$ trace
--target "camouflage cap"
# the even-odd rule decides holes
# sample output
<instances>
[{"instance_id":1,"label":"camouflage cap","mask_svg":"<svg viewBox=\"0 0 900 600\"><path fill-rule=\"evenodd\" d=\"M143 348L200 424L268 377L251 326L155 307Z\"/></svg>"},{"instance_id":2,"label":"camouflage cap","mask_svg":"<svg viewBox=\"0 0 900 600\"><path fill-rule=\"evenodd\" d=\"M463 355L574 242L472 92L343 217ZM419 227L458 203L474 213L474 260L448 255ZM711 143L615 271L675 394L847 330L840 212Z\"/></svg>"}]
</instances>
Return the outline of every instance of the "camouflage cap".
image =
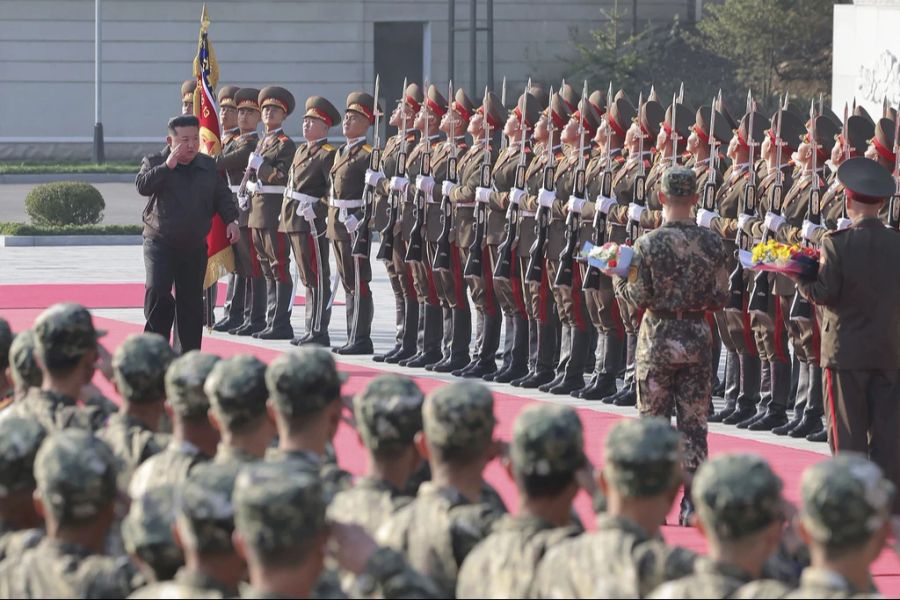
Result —
<instances>
[{"instance_id":1,"label":"camouflage cap","mask_svg":"<svg viewBox=\"0 0 900 600\"><path fill-rule=\"evenodd\" d=\"M186 543L198 552L219 552L232 550L232 533L234 529L234 505L232 499L236 478L240 469L237 465L225 463L203 463L193 468L176 495L175 511L180 533Z\"/></svg>"},{"instance_id":2,"label":"camouflage cap","mask_svg":"<svg viewBox=\"0 0 900 600\"><path fill-rule=\"evenodd\" d=\"M331 352L321 346L305 346L298 349L282 354L270 363L265 376L270 398L278 410L285 415L296 416L321 410L331 402L340 398L340 386L346 379L345 375L338 372Z\"/></svg>"},{"instance_id":3,"label":"camouflage cap","mask_svg":"<svg viewBox=\"0 0 900 600\"><path fill-rule=\"evenodd\" d=\"M537 403L525 408L515 420L510 448L510 456L515 472L523 476L544 476L573 473L585 465L586 461L583 446L583 428L577 413L571 408L553 404Z\"/></svg>"},{"instance_id":4,"label":"camouflage cap","mask_svg":"<svg viewBox=\"0 0 900 600\"><path fill-rule=\"evenodd\" d=\"M160 570L173 571L185 561L180 546L176 543L172 530L175 517L174 506L175 486L165 484L153 487L137 498L132 500L128 513L122 522L121 533L126 551L139 557L159 573Z\"/></svg>"},{"instance_id":5,"label":"camouflage cap","mask_svg":"<svg viewBox=\"0 0 900 600\"><path fill-rule=\"evenodd\" d=\"M46 435L44 428L35 419L28 419L15 416L11 416L0 420L0 497L4 497L10 494L21 491L30 491L35 488L34 469L35 457Z\"/></svg>"},{"instance_id":6,"label":"camouflage cap","mask_svg":"<svg viewBox=\"0 0 900 600\"><path fill-rule=\"evenodd\" d=\"M668 168L663 175L661 187L662 191L669 196L680 197L689 197L695 194L696 190L696 176L692 168L681 165Z\"/></svg>"},{"instance_id":7,"label":"camouflage cap","mask_svg":"<svg viewBox=\"0 0 900 600\"><path fill-rule=\"evenodd\" d=\"M698 514L707 529L723 540L736 540L754 533L784 517L784 504L782 496L783 483L766 461L757 456L745 454L725 454L713 458L702 464L693 481L692 494L697 506Z\"/></svg>"},{"instance_id":8,"label":"camouflage cap","mask_svg":"<svg viewBox=\"0 0 900 600\"><path fill-rule=\"evenodd\" d=\"M316 474L302 468L292 461L279 462L260 462L243 469L237 478L234 491L235 525L238 532L246 543L258 552L268 555L274 555L282 551L302 546L324 530L326 526L325 515L326 505L320 480Z\"/></svg>"},{"instance_id":9,"label":"camouflage cap","mask_svg":"<svg viewBox=\"0 0 900 600\"><path fill-rule=\"evenodd\" d=\"M681 437L668 420L658 417L648 417L637 419L622 419L612 427L606 438L604 446L604 472L607 479L622 494L632 497L652 496L671 489L680 483L681 473L679 466L682 460Z\"/></svg>"},{"instance_id":10,"label":"camouflage cap","mask_svg":"<svg viewBox=\"0 0 900 600\"><path fill-rule=\"evenodd\" d=\"M375 377L354 400L353 406L358 430L367 448L374 452L406 446L412 443L416 433L422 430L422 407L424 400L424 395L418 386L410 378L398 375L391 374Z\"/></svg>"},{"instance_id":11,"label":"camouflage cap","mask_svg":"<svg viewBox=\"0 0 900 600\"><path fill-rule=\"evenodd\" d=\"M805 527L814 540L830 547L841 547L852 546L866 541L889 518L896 489L891 482L884 478L880 468L860 454L852 452L844 452L807 469L801 478L802 520Z\"/></svg>"},{"instance_id":12,"label":"camouflage cap","mask_svg":"<svg viewBox=\"0 0 900 600\"><path fill-rule=\"evenodd\" d=\"M6 368L9 364L8 360L10 347L13 339L13 336L11 328L8 322L0 316L0 369Z\"/></svg>"},{"instance_id":13,"label":"camouflage cap","mask_svg":"<svg viewBox=\"0 0 900 600\"><path fill-rule=\"evenodd\" d=\"M37 317L33 328L36 338L37 355L46 364L67 361L80 358L88 351L96 349L98 338L105 335L105 331L95 330L91 315L83 306L72 303L59 303L48 308Z\"/></svg>"},{"instance_id":14,"label":"camouflage cap","mask_svg":"<svg viewBox=\"0 0 900 600\"><path fill-rule=\"evenodd\" d=\"M216 364L207 378L204 388L215 416L229 430L240 428L266 412L266 403L268 396L265 379L266 365L253 355L235 355Z\"/></svg>"},{"instance_id":15,"label":"camouflage cap","mask_svg":"<svg viewBox=\"0 0 900 600\"><path fill-rule=\"evenodd\" d=\"M461 381L448 384L429 394L423 405L423 424L425 433L429 441L437 447L446 450L460 450L485 446L491 441L495 424L493 397L491 392L484 384L468 381Z\"/></svg>"},{"instance_id":16,"label":"camouflage cap","mask_svg":"<svg viewBox=\"0 0 900 600\"><path fill-rule=\"evenodd\" d=\"M210 407L210 403L204 390L204 385L210 373L220 359L214 355L195 350L187 353L173 361L166 372L165 385L167 401L177 415L187 418L206 414Z\"/></svg>"},{"instance_id":17,"label":"camouflage cap","mask_svg":"<svg viewBox=\"0 0 900 600\"><path fill-rule=\"evenodd\" d=\"M117 496L117 476L116 459L107 444L87 431L69 428L50 435L38 451L35 461L35 479L45 508L64 524L92 519Z\"/></svg>"},{"instance_id":18,"label":"camouflage cap","mask_svg":"<svg viewBox=\"0 0 900 600\"><path fill-rule=\"evenodd\" d=\"M9 361L14 387L21 389L31 387L41 387L43 379L43 374L35 359L36 345L36 337L31 329L19 332L13 340L9 352Z\"/></svg>"},{"instance_id":19,"label":"camouflage cap","mask_svg":"<svg viewBox=\"0 0 900 600\"><path fill-rule=\"evenodd\" d=\"M114 352L112 359L114 378L119 394L129 402L146 403L163 400L165 393L164 377L168 368L176 355L164 337L155 333L142 333L129 336Z\"/></svg>"}]
</instances>

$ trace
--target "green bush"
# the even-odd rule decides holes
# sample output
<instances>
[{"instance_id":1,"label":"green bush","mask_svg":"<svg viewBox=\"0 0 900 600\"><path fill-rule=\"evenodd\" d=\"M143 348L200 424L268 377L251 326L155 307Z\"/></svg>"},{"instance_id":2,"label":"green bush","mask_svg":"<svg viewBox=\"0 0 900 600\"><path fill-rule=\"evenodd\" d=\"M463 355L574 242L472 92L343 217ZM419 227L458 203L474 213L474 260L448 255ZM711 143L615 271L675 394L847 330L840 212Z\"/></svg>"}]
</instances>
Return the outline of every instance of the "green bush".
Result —
<instances>
[{"instance_id":1,"label":"green bush","mask_svg":"<svg viewBox=\"0 0 900 600\"><path fill-rule=\"evenodd\" d=\"M63 181L37 185L26 195L25 208L33 223L40 226L89 225L98 223L102 220L105 203L101 194L94 186L84 182Z\"/></svg>"},{"instance_id":2,"label":"green bush","mask_svg":"<svg viewBox=\"0 0 900 600\"><path fill-rule=\"evenodd\" d=\"M0 235L23 236L68 235L140 235L144 228L140 225L97 225L67 226L38 226L26 223L10 222L0 222Z\"/></svg>"}]
</instances>

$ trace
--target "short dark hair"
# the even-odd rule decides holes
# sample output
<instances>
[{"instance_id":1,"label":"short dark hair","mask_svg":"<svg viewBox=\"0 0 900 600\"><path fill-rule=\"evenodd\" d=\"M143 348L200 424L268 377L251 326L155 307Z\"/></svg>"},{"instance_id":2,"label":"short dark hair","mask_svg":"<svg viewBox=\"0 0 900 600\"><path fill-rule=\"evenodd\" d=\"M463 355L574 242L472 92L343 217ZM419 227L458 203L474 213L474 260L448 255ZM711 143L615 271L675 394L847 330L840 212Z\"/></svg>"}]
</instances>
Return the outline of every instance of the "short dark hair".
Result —
<instances>
[{"instance_id":1,"label":"short dark hair","mask_svg":"<svg viewBox=\"0 0 900 600\"><path fill-rule=\"evenodd\" d=\"M566 473L556 473L545 475L523 475L516 473L515 476L520 488L531 498L551 498L560 494L569 486L575 482L575 472L568 472Z\"/></svg>"},{"instance_id":2,"label":"short dark hair","mask_svg":"<svg viewBox=\"0 0 900 600\"><path fill-rule=\"evenodd\" d=\"M194 127L199 128L200 125L197 117L193 115L180 115L171 118L168 122L168 130L170 134L175 135L176 133L176 128L183 127Z\"/></svg>"}]
</instances>

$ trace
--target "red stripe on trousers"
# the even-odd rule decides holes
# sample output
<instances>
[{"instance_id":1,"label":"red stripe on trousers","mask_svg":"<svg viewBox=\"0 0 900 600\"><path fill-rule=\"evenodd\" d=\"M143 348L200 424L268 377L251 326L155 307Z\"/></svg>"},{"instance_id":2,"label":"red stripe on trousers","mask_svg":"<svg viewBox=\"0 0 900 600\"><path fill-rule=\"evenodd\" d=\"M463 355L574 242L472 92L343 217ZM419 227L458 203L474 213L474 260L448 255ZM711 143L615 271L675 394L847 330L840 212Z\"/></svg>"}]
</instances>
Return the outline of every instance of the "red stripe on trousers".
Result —
<instances>
[{"instance_id":1,"label":"red stripe on trousers","mask_svg":"<svg viewBox=\"0 0 900 600\"><path fill-rule=\"evenodd\" d=\"M407 283L406 288L408 292L408 299L412 301L418 302L418 296L413 276L411 270L405 262L401 266L402 271L401 276L404 277Z\"/></svg>"},{"instance_id":2,"label":"red stripe on trousers","mask_svg":"<svg viewBox=\"0 0 900 600\"><path fill-rule=\"evenodd\" d=\"M493 264L491 258L491 254L487 245L482 248L482 279L484 286L484 308L485 314L493 317L497 315L497 308L494 290L492 275Z\"/></svg>"},{"instance_id":3,"label":"red stripe on trousers","mask_svg":"<svg viewBox=\"0 0 900 600\"><path fill-rule=\"evenodd\" d=\"M426 302L431 305L437 305L439 301L436 288L434 281L433 269L426 259L422 263L425 268L428 288Z\"/></svg>"},{"instance_id":4,"label":"red stripe on trousers","mask_svg":"<svg viewBox=\"0 0 900 600\"><path fill-rule=\"evenodd\" d=\"M742 321L742 332L745 347L749 356L757 356L758 353L752 331L750 320L750 316L748 308L749 302L749 294L745 293L743 298Z\"/></svg>"},{"instance_id":5,"label":"red stripe on trousers","mask_svg":"<svg viewBox=\"0 0 900 600\"><path fill-rule=\"evenodd\" d=\"M253 244L251 229L247 227L249 244L248 245L250 251L251 261L251 278L255 279L259 279L263 277L258 255L254 243Z\"/></svg>"},{"instance_id":6,"label":"red stripe on trousers","mask_svg":"<svg viewBox=\"0 0 900 600\"><path fill-rule=\"evenodd\" d=\"M775 348L776 358L778 362L785 363L789 362L789 359L786 348L782 342L785 337L785 324L783 312L781 305L780 299L776 299L775 304Z\"/></svg>"},{"instance_id":7,"label":"red stripe on trousers","mask_svg":"<svg viewBox=\"0 0 900 600\"><path fill-rule=\"evenodd\" d=\"M310 250L310 266L316 285L318 282L318 265L316 256L318 252L318 244L312 233L306 234Z\"/></svg>"},{"instance_id":8,"label":"red stripe on trousers","mask_svg":"<svg viewBox=\"0 0 900 600\"><path fill-rule=\"evenodd\" d=\"M834 395L832 369L828 368L825 368L826 393L828 402L832 428L832 452L836 454L839 448L838 441L838 433Z\"/></svg>"},{"instance_id":9,"label":"red stripe on trousers","mask_svg":"<svg viewBox=\"0 0 900 600\"><path fill-rule=\"evenodd\" d=\"M587 323L584 317L585 311L582 290L582 280L581 271L578 265L573 265L572 274L572 283L571 288L573 317L576 329L584 332L587 328Z\"/></svg>"},{"instance_id":10,"label":"red stripe on trousers","mask_svg":"<svg viewBox=\"0 0 900 600\"><path fill-rule=\"evenodd\" d=\"M510 270L510 284L516 310L518 316L522 318L527 318L527 313L525 303L522 291L521 280L519 273L519 260L515 258L511 261ZM512 248L512 256L516 256L516 248Z\"/></svg>"}]
</instances>

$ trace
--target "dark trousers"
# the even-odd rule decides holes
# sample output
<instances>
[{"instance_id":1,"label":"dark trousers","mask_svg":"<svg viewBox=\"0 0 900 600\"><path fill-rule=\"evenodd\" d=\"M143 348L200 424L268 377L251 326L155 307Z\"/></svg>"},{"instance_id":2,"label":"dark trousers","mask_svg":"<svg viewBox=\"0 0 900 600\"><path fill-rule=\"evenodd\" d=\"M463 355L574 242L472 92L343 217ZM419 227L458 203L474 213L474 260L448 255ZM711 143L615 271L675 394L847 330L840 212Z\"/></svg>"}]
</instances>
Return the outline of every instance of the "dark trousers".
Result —
<instances>
[{"instance_id":1,"label":"dark trousers","mask_svg":"<svg viewBox=\"0 0 900 600\"><path fill-rule=\"evenodd\" d=\"M159 240L146 238L143 243L146 276L145 287L144 313L146 319L145 332L157 333L169 340L174 322L175 330L172 345L176 352L181 353L200 349L201 345L203 321L203 284L207 263L207 249L205 244L193 249L174 248ZM173 298L173 285L175 293Z\"/></svg>"}]
</instances>

